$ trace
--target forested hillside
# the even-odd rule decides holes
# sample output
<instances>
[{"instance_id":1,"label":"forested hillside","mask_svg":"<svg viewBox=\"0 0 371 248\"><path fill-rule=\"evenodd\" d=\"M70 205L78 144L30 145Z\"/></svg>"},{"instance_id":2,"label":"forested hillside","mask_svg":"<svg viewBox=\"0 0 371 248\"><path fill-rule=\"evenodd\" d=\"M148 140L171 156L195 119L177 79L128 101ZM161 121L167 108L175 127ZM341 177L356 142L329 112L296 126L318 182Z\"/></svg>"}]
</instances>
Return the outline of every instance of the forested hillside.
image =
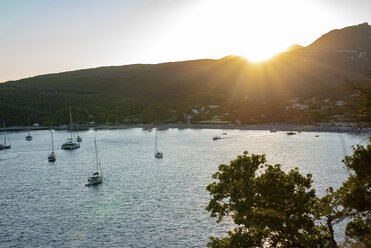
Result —
<instances>
[{"instance_id":1,"label":"forested hillside","mask_svg":"<svg viewBox=\"0 0 371 248\"><path fill-rule=\"evenodd\" d=\"M282 121L292 118L293 114L286 111L291 99L300 97L305 100L311 98L347 101L353 93L346 87L345 78L358 79L366 69L371 67L371 26L365 23L359 25L329 32L307 47L298 46L263 63L252 63L239 56L230 56L217 60L209 59L147 65L143 64L120 66L104 67L45 75L0 84L0 119L10 124L26 124L28 116L32 121L44 124L59 124L66 123L68 119L67 107L72 106L74 119L81 123L91 120L101 123L146 122L184 121L184 114L194 114L194 120L205 120L216 116L221 120L234 121L238 119L244 123L251 121L265 122ZM218 105L217 109L206 109L210 105Z\"/></svg>"}]
</instances>

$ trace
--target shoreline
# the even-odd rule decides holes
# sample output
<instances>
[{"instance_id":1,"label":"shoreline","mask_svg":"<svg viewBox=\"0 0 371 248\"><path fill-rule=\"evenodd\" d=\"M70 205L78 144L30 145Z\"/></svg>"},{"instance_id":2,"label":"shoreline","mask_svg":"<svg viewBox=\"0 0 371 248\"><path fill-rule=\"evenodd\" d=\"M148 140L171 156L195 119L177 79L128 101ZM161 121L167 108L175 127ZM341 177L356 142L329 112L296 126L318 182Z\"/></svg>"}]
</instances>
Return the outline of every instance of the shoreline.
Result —
<instances>
[{"instance_id":1,"label":"shoreline","mask_svg":"<svg viewBox=\"0 0 371 248\"><path fill-rule=\"evenodd\" d=\"M225 125L211 124L191 124L178 123L174 124L147 124L125 125L110 125L112 126L104 125L91 126L87 125L81 125L77 127L78 130L87 130L91 129L100 130L106 129L111 130L125 129L132 128L140 128L147 129L158 128L159 130L163 130L171 128L186 129L219 129L228 130L226 129L235 130L266 130L268 131L274 129L278 131L290 131L313 132L323 132L346 133L351 133L355 134L362 133L371 133L371 128L365 128L361 129L357 128L339 126L341 127L318 127L311 125L301 125L279 124L271 124L249 125L235 125L231 124ZM14 131L16 132L32 130L47 130L51 128L47 126L30 127L20 126L11 126L6 128L7 131ZM53 126L53 130L69 130L69 126ZM76 131L76 126L74 128Z\"/></svg>"}]
</instances>

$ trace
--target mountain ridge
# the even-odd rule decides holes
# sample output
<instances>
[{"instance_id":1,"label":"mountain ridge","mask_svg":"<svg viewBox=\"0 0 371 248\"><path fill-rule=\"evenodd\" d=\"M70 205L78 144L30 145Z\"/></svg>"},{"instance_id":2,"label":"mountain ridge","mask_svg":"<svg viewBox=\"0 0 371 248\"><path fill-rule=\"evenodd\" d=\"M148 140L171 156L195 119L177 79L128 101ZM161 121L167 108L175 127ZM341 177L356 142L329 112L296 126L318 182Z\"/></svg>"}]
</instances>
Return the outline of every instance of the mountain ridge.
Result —
<instances>
[{"instance_id":1,"label":"mountain ridge","mask_svg":"<svg viewBox=\"0 0 371 248\"><path fill-rule=\"evenodd\" d=\"M271 104L272 110L281 111L288 100L296 96L308 97L343 98L349 93L344 88L344 79L349 78L356 79L361 77L363 71L371 67L371 42L366 42L371 32L371 27L366 23L337 30L333 30L323 35L309 46L280 53L270 60L259 63L253 63L239 56L227 56L220 59L203 59L153 64L137 64L117 66L108 66L41 75L14 81L9 81L1 84L0 91L1 96L0 103L4 108L17 108L24 109L28 113L37 113L43 120L52 119L53 112L75 105L85 109L91 116L112 111L121 118L130 115L137 115L136 110L123 114L115 110L117 102L128 101L134 101L143 107L138 115L142 114L146 106L160 106L167 109L175 109L179 114L178 119L195 105L200 104L219 104L231 112L242 108L244 98L257 99L255 105L267 102ZM349 49L339 52L345 45L349 45ZM8 118L4 114L1 119ZM330 50L329 44L334 44ZM259 105L253 108L260 109ZM20 119L20 115L14 119ZM359 49L354 51L355 46Z\"/></svg>"}]
</instances>

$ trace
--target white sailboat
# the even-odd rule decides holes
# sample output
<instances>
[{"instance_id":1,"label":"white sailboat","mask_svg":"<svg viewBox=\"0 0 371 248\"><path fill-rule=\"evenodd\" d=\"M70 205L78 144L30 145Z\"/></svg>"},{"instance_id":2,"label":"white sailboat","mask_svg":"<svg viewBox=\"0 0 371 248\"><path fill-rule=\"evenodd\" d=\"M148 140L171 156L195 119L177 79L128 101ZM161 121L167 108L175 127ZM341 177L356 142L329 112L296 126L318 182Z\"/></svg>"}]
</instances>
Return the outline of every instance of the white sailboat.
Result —
<instances>
[{"instance_id":1,"label":"white sailboat","mask_svg":"<svg viewBox=\"0 0 371 248\"><path fill-rule=\"evenodd\" d=\"M77 125L76 131L77 129L76 133L77 131L77 136L76 141L78 142L82 142L82 136L81 138L78 134L78 124ZM76 122L78 123L78 121Z\"/></svg>"},{"instance_id":2,"label":"white sailboat","mask_svg":"<svg viewBox=\"0 0 371 248\"><path fill-rule=\"evenodd\" d=\"M70 124L71 130L70 128L71 138L67 139L67 141L63 144L62 144L61 148L63 149L70 150L80 148L80 144L79 144L75 142L73 142L73 127L72 120L71 107L69 108L70 112Z\"/></svg>"},{"instance_id":3,"label":"white sailboat","mask_svg":"<svg viewBox=\"0 0 371 248\"><path fill-rule=\"evenodd\" d=\"M159 151L158 152L157 145L157 129L156 129L155 144L154 154L156 158L161 158L163 157L163 153Z\"/></svg>"},{"instance_id":4,"label":"white sailboat","mask_svg":"<svg viewBox=\"0 0 371 248\"><path fill-rule=\"evenodd\" d=\"M95 144L96 162L96 172L93 173L92 177L88 177L88 183L84 185L87 186L99 184L103 182L103 173L101 167L101 165L98 153L97 148L96 138L94 138Z\"/></svg>"},{"instance_id":5,"label":"white sailboat","mask_svg":"<svg viewBox=\"0 0 371 248\"><path fill-rule=\"evenodd\" d=\"M29 118L28 120L28 134L25 138L25 140L30 141L34 138L30 135L30 129Z\"/></svg>"},{"instance_id":6,"label":"white sailboat","mask_svg":"<svg viewBox=\"0 0 371 248\"><path fill-rule=\"evenodd\" d=\"M56 161L56 156L54 152L54 147L53 136L53 132L51 127L50 131L51 135L52 147L52 151L48 156L48 160L49 162L53 162Z\"/></svg>"},{"instance_id":7,"label":"white sailboat","mask_svg":"<svg viewBox=\"0 0 371 248\"><path fill-rule=\"evenodd\" d=\"M1 145L1 149L10 149L11 147L10 140L6 132L5 123L4 121L3 123L3 130L4 142L2 146ZM8 140L8 145L7 143Z\"/></svg>"}]
</instances>

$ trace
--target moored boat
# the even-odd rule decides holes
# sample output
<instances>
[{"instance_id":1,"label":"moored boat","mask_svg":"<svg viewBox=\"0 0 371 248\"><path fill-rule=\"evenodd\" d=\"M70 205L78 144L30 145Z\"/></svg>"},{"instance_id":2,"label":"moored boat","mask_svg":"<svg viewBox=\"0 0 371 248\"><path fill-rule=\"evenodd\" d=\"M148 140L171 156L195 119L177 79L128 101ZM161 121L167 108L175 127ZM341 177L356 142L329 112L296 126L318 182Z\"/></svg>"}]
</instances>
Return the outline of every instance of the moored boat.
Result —
<instances>
[{"instance_id":1,"label":"moored boat","mask_svg":"<svg viewBox=\"0 0 371 248\"><path fill-rule=\"evenodd\" d=\"M29 118L28 120L28 134L25 138L25 140L30 141L34 138L30 135L30 131Z\"/></svg>"},{"instance_id":2,"label":"moored boat","mask_svg":"<svg viewBox=\"0 0 371 248\"><path fill-rule=\"evenodd\" d=\"M96 139L94 137L95 144L96 162L96 170L91 177L88 177L88 183L84 185L87 186L89 186L99 184L103 182L103 173L101 167L101 165L97 149Z\"/></svg>"},{"instance_id":3,"label":"moored boat","mask_svg":"<svg viewBox=\"0 0 371 248\"><path fill-rule=\"evenodd\" d=\"M61 149L70 150L80 148L80 144L79 144L75 142L73 142L72 138L69 138L65 143L61 145Z\"/></svg>"},{"instance_id":4,"label":"moored boat","mask_svg":"<svg viewBox=\"0 0 371 248\"><path fill-rule=\"evenodd\" d=\"M158 152L157 145L157 128L156 130L155 143L154 156L157 158L163 158L163 153L159 151Z\"/></svg>"},{"instance_id":5,"label":"moored boat","mask_svg":"<svg viewBox=\"0 0 371 248\"><path fill-rule=\"evenodd\" d=\"M56 161L56 156L54 152L54 146L53 137L53 133L52 128L50 129L51 135L52 147L52 151L48 156L48 161L51 162L52 162Z\"/></svg>"},{"instance_id":6,"label":"moored boat","mask_svg":"<svg viewBox=\"0 0 371 248\"><path fill-rule=\"evenodd\" d=\"M67 139L67 141L63 144L61 145L61 149L70 150L71 150L75 149L80 148L80 144L75 142L73 142L73 127L72 118L71 107L69 108L70 112L70 124L71 130L70 128L71 137Z\"/></svg>"},{"instance_id":7,"label":"moored boat","mask_svg":"<svg viewBox=\"0 0 371 248\"><path fill-rule=\"evenodd\" d=\"M10 140L6 131L5 122L3 122L3 129L4 143L2 145L1 149L10 149L11 147Z\"/></svg>"}]
</instances>

